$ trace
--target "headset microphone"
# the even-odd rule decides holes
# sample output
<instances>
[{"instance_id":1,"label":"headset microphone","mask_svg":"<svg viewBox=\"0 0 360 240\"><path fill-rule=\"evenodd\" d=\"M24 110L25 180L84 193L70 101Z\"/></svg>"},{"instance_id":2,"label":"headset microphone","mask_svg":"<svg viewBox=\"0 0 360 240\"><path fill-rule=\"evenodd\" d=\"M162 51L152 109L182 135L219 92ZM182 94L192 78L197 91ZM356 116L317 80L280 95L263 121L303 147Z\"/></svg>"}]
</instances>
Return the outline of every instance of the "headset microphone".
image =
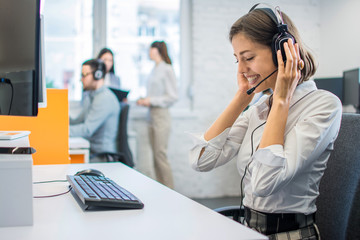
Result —
<instances>
[{"instance_id":1,"label":"headset microphone","mask_svg":"<svg viewBox=\"0 0 360 240\"><path fill-rule=\"evenodd\" d=\"M275 69L274 71L261 81L254 87L248 90L247 89L247 94L249 95L253 93L256 88L263 82L275 73L278 69Z\"/></svg>"}]
</instances>

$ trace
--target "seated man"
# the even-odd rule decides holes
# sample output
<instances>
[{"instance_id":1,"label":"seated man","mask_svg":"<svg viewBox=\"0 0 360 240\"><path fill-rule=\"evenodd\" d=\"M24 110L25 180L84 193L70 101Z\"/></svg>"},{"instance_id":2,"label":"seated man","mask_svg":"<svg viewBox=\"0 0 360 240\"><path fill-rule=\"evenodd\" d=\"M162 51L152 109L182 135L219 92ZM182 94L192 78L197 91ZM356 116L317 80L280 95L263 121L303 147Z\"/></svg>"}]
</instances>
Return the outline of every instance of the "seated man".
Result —
<instances>
[{"instance_id":1,"label":"seated man","mask_svg":"<svg viewBox=\"0 0 360 240\"><path fill-rule=\"evenodd\" d=\"M101 60L91 59L83 63L82 68L81 80L83 84L83 90L88 92L84 96L83 107L80 114L74 119L70 118L70 137L82 137L90 141L90 154L104 152L116 152L116 141L120 110L120 105L115 95L104 84L104 78L106 69L104 64ZM100 158L91 158L90 162L100 161L104 160Z\"/></svg>"}]
</instances>

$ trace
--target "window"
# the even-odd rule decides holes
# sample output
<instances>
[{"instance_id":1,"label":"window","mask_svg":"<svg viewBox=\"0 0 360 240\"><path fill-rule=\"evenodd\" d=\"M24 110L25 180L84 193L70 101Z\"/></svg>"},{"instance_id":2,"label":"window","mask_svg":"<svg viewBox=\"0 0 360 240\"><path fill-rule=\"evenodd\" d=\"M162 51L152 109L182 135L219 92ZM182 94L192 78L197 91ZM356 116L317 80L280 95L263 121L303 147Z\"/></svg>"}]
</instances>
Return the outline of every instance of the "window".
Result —
<instances>
[{"instance_id":1,"label":"window","mask_svg":"<svg viewBox=\"0 0 360 240\"><path fill-rule=\"evenodd\" d=\"M93 6L92 1L86 0L49 0L45 1L41 1L44 16L45 66L45 74L48 87L61 88L69 88L69 99L80 99L82 86L80 81L81 67L82 62L88 59L92 58L93 43L92 38L92 12Z\"/></svg>"},{"instance_id":2,"label":"window","mask_svg":"<svg viewBox=\"0 0 360 240\"><path fill-rule=\"evenodd\" d=\"M121 88L130 90L129 100L134 100L146 94L146 81L154 65L148 55L150 45L153 41L162 40L166 42L171 60L180 85L180 0L102 0L64 0L60 1L54 0L41 1L44 5L46 76L48 87L69 88L69 100L80 100L82 85L80 79L82 62L98 55L92 50L101 46L94 48L93 26L104 26L96 21L105 21L106 31L106 38L101 47L109 47L114 53L115 57L114 61L116 74L121 78ZM101 16L95 20L93 16L94 1L106 7L106 16Z\"/></svg>"},{"instance_id":3,"label":"window","mask_svg":"<svg viewBox=\"0 0 360 240\"><path fill-rule=\"evenodd\" d=\"M158 0L148 1L150 0L130 1L108 0L107 5L107 46L114 51L115 59L114 58L116 74L120 76L122 84L122 88L131 90L129 97L130 100L134 100L146 94L146 80L155 64L149 59L149 47L152 42L158 40L162 40L167 43L168 51L178 80L179 78L179 67L180 51L179 47L180 35L179 12L179 0L174 0L170 1L166 0Z\"/></svg>"}]
</instances>

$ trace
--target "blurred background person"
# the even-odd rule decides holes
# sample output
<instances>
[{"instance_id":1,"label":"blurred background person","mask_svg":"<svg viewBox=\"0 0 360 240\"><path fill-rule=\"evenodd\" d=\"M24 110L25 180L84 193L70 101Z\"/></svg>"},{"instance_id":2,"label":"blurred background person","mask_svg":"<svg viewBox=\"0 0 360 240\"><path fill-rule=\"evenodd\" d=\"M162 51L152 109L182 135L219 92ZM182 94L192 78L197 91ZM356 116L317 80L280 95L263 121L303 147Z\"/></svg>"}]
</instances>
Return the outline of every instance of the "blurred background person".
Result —
<instances>
[{"instance_id":1,"label":"blurred background person","mask_svg":"<svg viewBox=\"0 0 360 240\"><path fill-rule=\"evenodd\" d=\"M112 51L108 48L105 48L101 49L97 57L97 58L102 60L105 64L106 68L106 72L104 80L104 84L109 87L119 89L121 88L121 81L119 76L115 75L114 62L114 55Z\"/></svg>"},{"instance_id":2,"label":"blurred background person","mask_svg":"<svg viewBox=\"0 0 360 240\"><path fill-rule=\"evenodd\" d=\"M109 152L116 152L116 140L118 129L118 125L120 110L120 104L113 92L104 85L105 65L101 60L96 59L92 59L82 63L82 69L81 80L83 85L83 89L86 94L81 110L77 117L70 117L70 137L82 137L86 139L90 142L90 156L96 153ZM99 157L91 157L89 162L106 161L100 157Z\"/></svg>"},{"instance_id":3,"label":"blurred background person","mask_svg":"<svg viewBox=\"0 0 360 240\"><path fill-rule=\"evenodd\" d=\"M168 54L166 43L162 41L156 41L151 44L149 53L150 59L154 61L155 65L147 82L147 97L138 99L137 104L149 108L148 128L149 132L149 138L153 154L154 166L157 181L171 188L174 187L171 167L167 157L167 149L171 125L171 117L168 109L178 98L176 77Z\"/></svg>"}]
</instances>

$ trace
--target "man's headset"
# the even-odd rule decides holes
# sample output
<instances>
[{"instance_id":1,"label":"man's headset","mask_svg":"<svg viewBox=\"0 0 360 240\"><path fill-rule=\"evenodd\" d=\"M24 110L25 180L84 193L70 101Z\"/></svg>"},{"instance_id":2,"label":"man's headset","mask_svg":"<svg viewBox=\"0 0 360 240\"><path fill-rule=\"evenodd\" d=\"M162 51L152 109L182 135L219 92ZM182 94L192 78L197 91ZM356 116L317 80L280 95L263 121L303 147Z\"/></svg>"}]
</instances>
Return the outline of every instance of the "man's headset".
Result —
<instances>
[{"instance_id":1,"label":"man's headset","mask_svg":"<svg viewBox=\"0 0 360 240\"><path fill-rule=\"evenodd\" d=\"M93 72L93 76L95 80L99 80L103 78L105 74L106 69L105 65L103 61L98 59L97 62L97 69Z\"/></svg>"},{"instance_id":2,"label":"man's headset","mask_svg":"<svg viewBox=\"0 0 360 240\"><path fill-rule=\"evenodd\" d=\"M274 9L267 4L259 3L253 6L249 11L249 13L256 9L260 10L267 14L274 22L277 26L277 32L273 37L271 47L272 51L273 59L275 66L278 66L277 57L277 50L281 50L282 57L284 62L286 61L286 57L283 45L286 42L291 38L294 44L296 42L294 37L288 32L288 29L286 24L284 24L282 17L281 12L279 7L276 7L274 12ZM269 6L270 7L262 8L258 8L256 7L261 4Z\"/></svg>"}]
</instances>

